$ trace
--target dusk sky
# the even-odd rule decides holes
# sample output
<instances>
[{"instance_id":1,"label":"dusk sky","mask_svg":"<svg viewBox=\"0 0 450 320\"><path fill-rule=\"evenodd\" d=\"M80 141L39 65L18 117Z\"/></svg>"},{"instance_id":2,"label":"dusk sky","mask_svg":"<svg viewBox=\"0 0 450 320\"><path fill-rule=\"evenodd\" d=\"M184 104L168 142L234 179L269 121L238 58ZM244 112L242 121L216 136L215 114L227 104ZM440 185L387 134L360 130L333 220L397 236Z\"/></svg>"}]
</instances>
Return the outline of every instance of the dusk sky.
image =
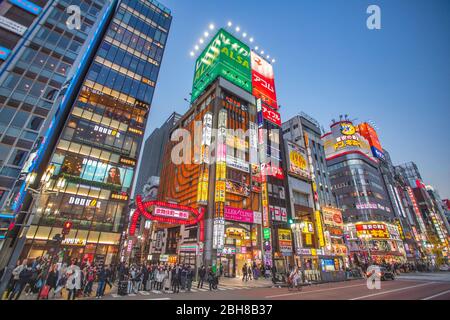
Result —
<instances>
[{"instance_id":1,"label":"dusk sky","mask_svg":"<svg viewBox=\"0 0 450 320\"><path fill-rule=\"evenodd\" d=\"M217 27L225 27L229 20L255 38L255 43L278 61L274 65L277 94L283 122L303 111L315 118L328 130L332 118L339 119L339 114L347 114L358 122L370 120L376 124L382 146L390 152L394 165L413 160L418 165L425 183L436 187L442 198L450 198L449 131L448 124L450 117L450 1L390 0L386 1L344 0L253 1L219 0L160 0L171 9L174 18L150 114L147 135L155 128L160 126L172 112L184 113L189 105L184 101L191 91L195 60L189 54L211 22ZM381 7L382 30L369 30L366 25L367 7L373 3Z\"/></svg>"}]
</instances>

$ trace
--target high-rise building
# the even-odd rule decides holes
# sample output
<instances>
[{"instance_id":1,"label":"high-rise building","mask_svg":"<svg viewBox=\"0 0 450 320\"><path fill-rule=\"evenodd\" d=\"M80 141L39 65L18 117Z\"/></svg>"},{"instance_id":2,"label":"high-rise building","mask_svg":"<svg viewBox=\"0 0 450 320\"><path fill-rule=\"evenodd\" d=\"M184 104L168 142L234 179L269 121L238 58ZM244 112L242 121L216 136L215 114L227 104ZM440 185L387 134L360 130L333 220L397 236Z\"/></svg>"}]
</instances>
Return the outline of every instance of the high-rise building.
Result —
<instances>
[{"instance_id":1,"label":"high-rise building","mask_svg":"<svg viewBox=\"0 0 450 320\"><path fill-rule=\"evenodd\" d=\"M202 251L205 265L217 266L221 264L226 277L233 277L240 274L244 263L257 262L276 266L280 271L287 267L287 259L292 259L293 246L291 232L288 226L286 194L284 183L284 175L281 165L282 160L280 132L281 122L276 98L272 65L254 52L244 43L221 28L197 59L192 96L192 106L177 124L172 133L172 140L181 139L178 143L170 142L165 154L158 196L159 200L190 207L199 210L205 210L204 225L187 227L174 224L157 226L157 233L165 235L163 250L180 262L195 264L195 247ZM178 153L183 160L171 158ZM183 135L188 131L191 139Z\"/></svg>"},{"instance_id":2,"label":"high-rise building","mask_svg":"<svg viewBox=\"0 0 450 320\"><path fill-rule=\"evenodd\" d=\"M406 262L406 253L398 227L395 223L395 216L388 193L380 169L380 161L385 158L376 133L367 123L363 123L358 126L354 125L351 120L342 120L331 125L331 131L323 136L326 158L332 186L339 207L343 212L343 216L345 223L345 236L352 261L356 263L389 261Z\"/></svg>"},{"instance_id":3,"label":"high-rise building","mask_svg":"<svg viewBox=\"0 0 450 320\"><path fill-rule=\"evenodd\" d=\"M170 132L181 117L178 113L174 112L164 123L161 127L154 130L150 135L145 142L143 151L141 157L140 165L138 173L136 187L134 192L138 194L142 193L144 187L149 181L150 177L160 177L161 170L162 170L164 150L170 138Z\"/></svg>"},{"instance_id":4,"label":"high-rise building","mask_svg":"<svg viewBox=\"0 0 450 320\"><path fill-rule=\"evenodd\" d=\"M322 131L318 122L303 112L300 114L283 123L282 129L284 138L305 146L305 137L309 140L311 155L312 165L314 169L313 173L317 191L316 191L319 202L321 206L331 206L336 207L336 203L335 196L333 195L327 167L324 145L321 138L322 136Z\"/></svg>"},{"instance_id":5,"label":"high-rise building","mask_svg":"<svg viewBox=\"0 0 450 320\"><path fill-rule=\"evenodd\" d=\"M72 222L72 228L61 244L60 259L77 258L84 261L94 262L117 263L122 234L125 230L128 217L128 203L142 141L172 18L170 10L154 0L121 0L111 2L103 8L98 27L90 40L91 48L84 57L67 89L58 101L58 109L29 169L27 184L22 193L13 199L12 207L26 209L28 185L39 191L29 208L31 225L25 233L26 241L21 256L33 258L51 253L54 235L61 234L64 222Z\"/></svg>"},{"instance_id":6,"label":"high-rise building","mask_svg":"<svg viewBox=\"0 0 450 320\"><path fill-rule=\"evenodd\" d=\"M88 40L97 29L104 7L111 5L111 0L74 0L44 1L10 0L1 2L0 8L5 14L0 19L10 19L27 26L26 30L17 42L10 31L0 28L1 41L12 50L0 68L0 229L0 239L4 236L14 216L8 209L8 205L20 188L22 175L26 161L32 149L46 129L45 122L50 120L56 111L55 99L63 89L74 66L90 45ZM79 5L81 12L79 28L69 28L66 22L70 16L67 10L70 5ZM22 29L14 27L13 31ZM7 36L4 32L10 32Z\"/></svg>"},{"instance_id":7,"label":"high-rise building","mask_svg":"<svg viewBox=\"0 0 450 320\"><path fill-rule=\"evenodd\" d=\"M0 2L0 74L2 71L3 65L11 56L15 54L15 47L21 45L27 38L36 26L38 18L45 13L48 8L51 7L54 1L32 0L10 0Z\"/></svg>"}]
</instances>

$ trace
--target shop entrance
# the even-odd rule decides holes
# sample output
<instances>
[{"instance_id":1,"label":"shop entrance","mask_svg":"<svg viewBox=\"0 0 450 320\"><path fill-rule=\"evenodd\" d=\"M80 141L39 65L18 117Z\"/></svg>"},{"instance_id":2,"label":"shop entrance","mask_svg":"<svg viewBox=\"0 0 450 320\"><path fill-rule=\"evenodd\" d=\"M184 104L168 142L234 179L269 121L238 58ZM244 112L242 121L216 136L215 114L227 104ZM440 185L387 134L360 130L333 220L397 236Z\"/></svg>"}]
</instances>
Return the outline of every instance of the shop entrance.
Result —
<instances>
[{"instance_id":1,"label":"shop entrance","mask_svg":"<svg viewBox=\"0 0 450 320\"><path fill-rule=\"evenodd\" d=\"M252 266L253 247L251 230L252 230L251 225L239 224L227 224L225 232L225 247L222 253L221 261L224 269L224 276L229 277L242 277L243 273L242 269L246 263L247 268Z\"/></svg>"}]
</instances>

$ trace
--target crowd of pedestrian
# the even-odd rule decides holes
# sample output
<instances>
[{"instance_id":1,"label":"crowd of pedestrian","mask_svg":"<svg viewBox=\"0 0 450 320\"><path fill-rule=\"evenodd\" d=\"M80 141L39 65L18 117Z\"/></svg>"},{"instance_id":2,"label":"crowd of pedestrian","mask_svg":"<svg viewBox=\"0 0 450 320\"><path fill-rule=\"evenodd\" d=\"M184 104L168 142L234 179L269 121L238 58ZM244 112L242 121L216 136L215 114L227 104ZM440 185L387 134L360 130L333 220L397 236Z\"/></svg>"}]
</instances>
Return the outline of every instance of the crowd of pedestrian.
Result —
<instances>
[{"instance_id":1,"label":"crowd of pedestrian","mask_svg":"<svg viewBox=\"0 0 450 320\"><path fill-rule=\"evenodd\" d=\"M252 264L250 264L244 263L244 264L241 270L242 274L242 281L246 282L253 279L257 280L261 277L268 279L272 276L274 271L273 268L268 265L261 264L257 264L254 260Z\"/></svg>"},{"instance_id":2,"label":"crowd of pedestrian","mask_svg":"<svg viewBox=\"0 0 450 320\"><path fill-rule=\"evenodd\" d=\"M79 297L91 297L94 292L93 289L94 282L98 283L95 294L97 298L103 297L105 293L106 285L112 286L114 276L109 266L100 263L93 265L87 261L79 263L77 259L71 259L69 263L52 263L48 257L40 257L32 260L26 259L18 262L17 266L13 269L11 278L6 291L6 299L13 300L17 300L21 297L23 293L27 296L32 295L37 295L37 299L62 298L64 289L67 294L67 300L73 300Z\"/></svg>"},{"instance_id":3,"label":"crowd of pedestrian","mask_svg":"<svg viewBox=\"0 0 450 320\"><path fill-rule=\"evenodd\" d=\"M118 267L119 282L126 283L125 287L119 284L119 288L124 288L124 290L119 290L119 294L123 295L132 293L136 294L139 291L151 291L157 293L170 293L191 292L192 287L192 283L195 278L195 270L188 264L170 264L166 263L142 265L134 264L128 265L121 262ZM202 266L198 272L198 288L203 288L204 283L207 282L210 290L217 290L219 274L218 276L211 267Z\"/></svg>"}]
</instances>

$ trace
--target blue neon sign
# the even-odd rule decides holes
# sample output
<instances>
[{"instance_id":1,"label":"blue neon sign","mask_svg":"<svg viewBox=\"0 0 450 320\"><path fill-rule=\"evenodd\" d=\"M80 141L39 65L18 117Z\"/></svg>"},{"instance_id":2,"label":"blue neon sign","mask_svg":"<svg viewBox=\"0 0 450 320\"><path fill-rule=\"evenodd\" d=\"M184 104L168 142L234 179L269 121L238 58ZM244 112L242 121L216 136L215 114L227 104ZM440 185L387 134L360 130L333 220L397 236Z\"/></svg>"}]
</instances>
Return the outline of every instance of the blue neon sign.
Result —
<instances>
[{"instance_id":1,"label":"blue neon sign","mask_svg":"<svg viewBox=\"0 0 450 320\"><path fill-rule=\"evenodd\" d=\"M1 46L0 47L0 59L2 60L6 60L7 58L11 52L12 51L8 49Z\"/></svg>"},{"instance_id":2,"label":"blue neon sign","mask_svg":"<svg viewBox=\"0 0 450 320\"><path fill-rule=\"evenodd\" d=\"M39 15L41 13L42 9L41 7L29 1L25 0L9 0L9 2L31 13L35 15Z\"/></svg>"}]
</instances>

